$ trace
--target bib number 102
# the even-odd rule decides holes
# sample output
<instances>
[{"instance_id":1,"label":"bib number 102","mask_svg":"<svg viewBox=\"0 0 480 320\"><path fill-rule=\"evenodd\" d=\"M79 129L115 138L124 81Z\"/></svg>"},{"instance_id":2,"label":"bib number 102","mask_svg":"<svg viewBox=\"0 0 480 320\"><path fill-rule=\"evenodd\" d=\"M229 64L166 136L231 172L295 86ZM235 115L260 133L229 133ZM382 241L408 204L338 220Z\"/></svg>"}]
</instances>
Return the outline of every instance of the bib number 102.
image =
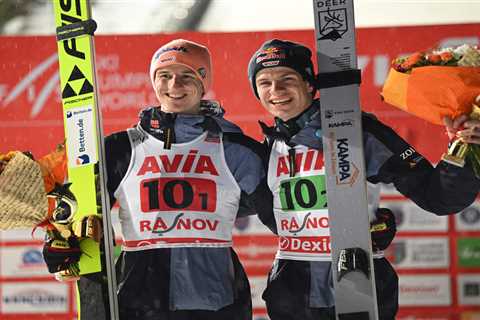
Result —
<instances>
[{"instance_id":1,"label":"bib number 102","mask_svg":"<svg viewBox=\"0 0 480 320\"><path fill-rule=\"evenodd\" d=\"M327 208L327 202L325 180L325 176L315 176L295 178L282 181L280 185L280 199L282 210L289 211L293 210L298 211L311 210Z\"/></svg>"},{"instance_id":2,"label":"bib number 102","mask_svg":"<svg viewBox=\"0 0 480 320\"><path fill-rule=\"evenodd\" d=\"M198 178L159 178L143 180L140 185L141 208L142 212L163 211L176 211L180 210L206 212L215 212L216 208L216 185L214 181Z\"/></svg>"}]
</instances>

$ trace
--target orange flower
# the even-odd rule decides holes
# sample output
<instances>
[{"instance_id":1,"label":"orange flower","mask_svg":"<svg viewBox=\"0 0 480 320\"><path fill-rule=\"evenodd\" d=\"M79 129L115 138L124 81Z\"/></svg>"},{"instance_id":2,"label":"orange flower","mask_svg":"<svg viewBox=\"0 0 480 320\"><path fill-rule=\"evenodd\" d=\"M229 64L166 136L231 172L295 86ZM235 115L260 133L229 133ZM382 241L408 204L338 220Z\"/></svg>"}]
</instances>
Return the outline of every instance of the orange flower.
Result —
<instances>
[{"instance_id":1,"label":"orange flower","mask_svg":"<svg viewBox=\"0 0 480 320\"><path fill-rule=\"evenodd\" d=\"M454 57L452 53L450 52L442 52L440 55L441 60L446 63L453 59Z\"/></svg>"},{"instance_id":2,"label":"orange flower","mask_svg":"<svg viewBox=\"0 0 480 320\"><path fill-rule=\"evenodd\" d=\"M430 54L428 55L427 56L427 61L433 64L440 64L442 61L442 59L440 55L436 54Z\"/></svg>"},{"instance_id":3,"label":"orange flower","mask_svg":"<svg viewBox=\"0 0 480 320\"><path fill-rule=\"evenodd\" d=\"M416 52L410 56L409 57L407 60L409 63L413 65L418 63L422 60L424 59L424 53L422 52Z\"/></svg>"},{"instance_id":4,"label":"orange flower","mask_svg":"<svg viewBox=\"0 0 480 320\"><path fill-rule=\"evenodd\" d=\"M392 68L393 68L398 71L400 72L404 71L401 66L404 60L404 59L399 58L397 59L392 60L391 64Z\"/></svg>"},{"instance_id":5,"label":"orange flower","mask_svg":"<svg viewBox=\"0 0 480 320\"><path fill-rule=\"evenodd\" d=\"M425 60L425 56L423 52L416 52L408 57L400 66L402 69L407 71L416 66L418 66L422 64Z\"/></svg>"}]
</instances>

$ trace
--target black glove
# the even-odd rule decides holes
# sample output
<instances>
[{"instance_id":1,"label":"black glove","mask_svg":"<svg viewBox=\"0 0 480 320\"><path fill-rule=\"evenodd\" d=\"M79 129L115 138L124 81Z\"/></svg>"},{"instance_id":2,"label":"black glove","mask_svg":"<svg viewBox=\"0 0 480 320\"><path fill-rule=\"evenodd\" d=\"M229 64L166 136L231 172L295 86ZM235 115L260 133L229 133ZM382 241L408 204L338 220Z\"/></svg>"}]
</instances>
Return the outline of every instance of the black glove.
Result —
<instances>
[{"instance_id":1,"label":"black glove","mask_svg":"<svg viewBox=\"0 0 480 320\"><path fill-rule=\"evenodd\" d=\"M48 267L48 271L51 273L54 273L65 270L70 270L73 264L79 261L81 254L79 243L76 237L71 237L68 241L61 239L51 239L44 244L43 250L43 254L44 260Z\"/></svg>"},{"instance_id":2,"label":"black glove","mask_svg":"<svg viewBox=\"0 0 480 320\"><path fill-rule=\"evenodd\" d=\"M386 208L380 208L375 212L377 219L370 224L371 227L370 232L371 230L372 247L374 251L378 251L385 250L389 246L393 239L396 233L396 226L395 217L392 212L392 211Z\"/></svg>"}]
</instances>

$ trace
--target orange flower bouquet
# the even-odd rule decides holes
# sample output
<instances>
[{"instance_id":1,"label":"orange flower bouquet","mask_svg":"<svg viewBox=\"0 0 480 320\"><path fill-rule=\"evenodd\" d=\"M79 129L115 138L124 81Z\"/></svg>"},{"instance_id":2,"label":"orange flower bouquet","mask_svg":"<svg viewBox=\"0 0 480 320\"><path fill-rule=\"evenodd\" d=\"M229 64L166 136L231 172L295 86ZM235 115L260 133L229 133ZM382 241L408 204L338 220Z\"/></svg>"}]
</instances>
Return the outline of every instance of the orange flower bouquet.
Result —
<instances>
[{"instance_id":1,"label":"orange flower bouquet","mask_svg":"<svg viewBox=\"0 0 480 320\"><path fill-rule=\"evenodd\" d=\"M473 118L480 118L480 48L470 45L460 46L422 52L417 52L409 56L394 59L381 93L384 101L409 113L435 124L443 125L443 117L447 116L453 118L466 114ZM442 159L458 166L463 166L467 155L474 157L472 163L476 173L480 178L480 147L476 145L467 145L458 140L452 142L448 153Z\"/></svg>"},{"instance_id":2,"label":"orange flower bouquet","mask_svg":"<svg viewBox=\"0 0 480 320\"><path fill-rule=\"evenodd\" d=\"M469 114L475 97L480 94L480 51L476 46L464 45L459 47L427 52L417 52L409 56L394 59L389 73L383 87L382 94L384 101L409 113L435 124L443 125L442 118L448 116L454 118L462 114Z\"/></svg>"}]
</instances>

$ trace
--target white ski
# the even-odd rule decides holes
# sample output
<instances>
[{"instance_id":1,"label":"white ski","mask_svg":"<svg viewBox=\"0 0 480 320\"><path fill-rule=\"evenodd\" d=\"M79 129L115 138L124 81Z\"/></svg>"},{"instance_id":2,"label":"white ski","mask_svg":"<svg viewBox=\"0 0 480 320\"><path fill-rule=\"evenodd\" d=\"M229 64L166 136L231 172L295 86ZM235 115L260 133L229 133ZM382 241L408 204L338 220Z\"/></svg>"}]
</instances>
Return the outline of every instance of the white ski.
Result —
<instances>
[{"instance_id":1,"label":"white ski","mask_svg":"<svg viewBox=\"0 0 480 320\"><path fill-rule=\"evenodd\" d=\"M335 304L337 320L349 320L378 319L378 313L373 266L369 216L367 208L367 196L360 103L359 94L360 72L357 68L355 37L354 9L353 0L313 0L319 77L323 148L325 160L327 195L330 231L332 239L332 259L334 274Z\"/></svg>"}]
</instances>

